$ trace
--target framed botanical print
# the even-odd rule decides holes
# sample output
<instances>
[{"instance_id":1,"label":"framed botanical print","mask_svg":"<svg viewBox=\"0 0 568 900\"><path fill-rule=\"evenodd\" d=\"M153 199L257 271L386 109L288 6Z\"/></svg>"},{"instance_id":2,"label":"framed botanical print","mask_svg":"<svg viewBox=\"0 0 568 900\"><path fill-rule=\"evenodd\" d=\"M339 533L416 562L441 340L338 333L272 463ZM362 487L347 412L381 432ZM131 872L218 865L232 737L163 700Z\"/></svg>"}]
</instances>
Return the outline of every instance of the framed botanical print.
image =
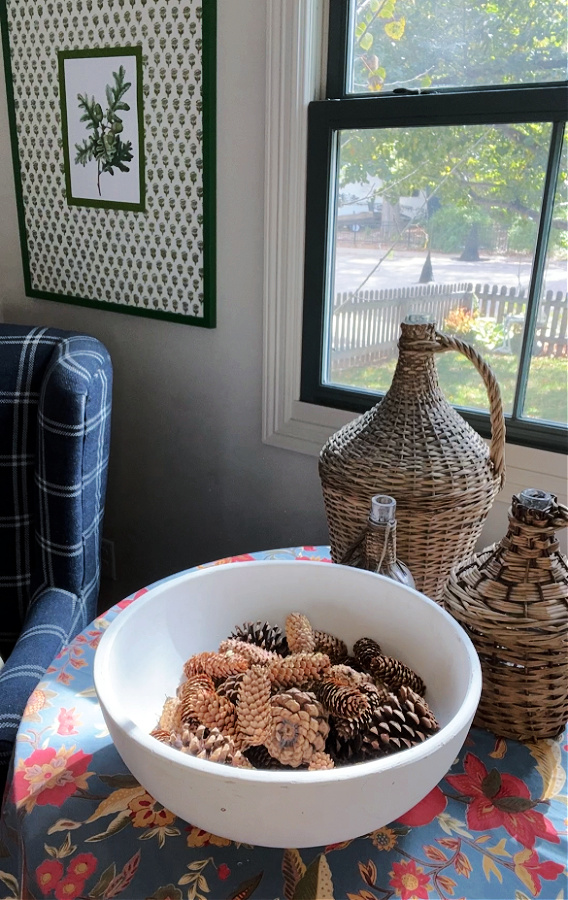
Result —
<instances>
[{"instance_id":1,"label":"framed botanical print","mask_svg":"<svg viewBox=\"0 0 568 900\"><path fill-rule=\"evenodd\" d=\"M128 0L49 0L0 0L0 14L26 295L207 327L215 327L215 106L216 0Z\"/></svg>"},{"instance_id":2,"label":"framed botanical print","mask_svg":"<svg viewBox=\"0 0 568 900\"><path fill-rule=\"evenodd\" d=\"M67 203L71 205L126 209L136 211L145 211L143 85L142 68L143 64L142 47L131 47L58 52L59 89Z\"/></svg>"}]
</instances>

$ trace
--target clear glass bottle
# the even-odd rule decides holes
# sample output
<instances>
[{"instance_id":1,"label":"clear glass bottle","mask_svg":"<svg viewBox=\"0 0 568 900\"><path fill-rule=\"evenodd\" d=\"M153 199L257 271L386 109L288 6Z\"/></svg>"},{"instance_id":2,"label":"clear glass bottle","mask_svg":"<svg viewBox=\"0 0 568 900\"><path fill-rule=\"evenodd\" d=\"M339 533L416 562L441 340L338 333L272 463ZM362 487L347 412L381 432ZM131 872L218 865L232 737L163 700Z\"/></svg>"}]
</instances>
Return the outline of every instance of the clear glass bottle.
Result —
<instances>
[{"instance_id":1,"label":"clear glass bottle","mask_svg":"<svg viewBox=\"0 0 568 900\"><path fill-rule=\"evenodd\" d=\"M396 501L392 496L378 494L373 496L363 544L363 567L411 587L415 587L414 579L408 567L397 557L396 538Z\"/></svg>"}]
</instances>

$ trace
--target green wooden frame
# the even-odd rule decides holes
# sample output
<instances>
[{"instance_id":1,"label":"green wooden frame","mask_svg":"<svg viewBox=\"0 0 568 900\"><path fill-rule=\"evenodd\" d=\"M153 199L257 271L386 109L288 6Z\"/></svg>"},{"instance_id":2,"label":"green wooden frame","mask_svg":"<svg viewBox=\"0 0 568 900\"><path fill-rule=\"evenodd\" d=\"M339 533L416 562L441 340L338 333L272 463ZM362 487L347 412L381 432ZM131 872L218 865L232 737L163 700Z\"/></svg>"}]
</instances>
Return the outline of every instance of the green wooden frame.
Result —
<instances>
[{"instance_id":1,"label":"green wooden frame","mask_svg":"<svg viewBox=\"0 0 568 900\"><path fill-rule=\"evenodd\" d=\"M22 0L0 0L0 26L4 60L11 141L24 280L26 297L43 299L134 315L151 317L168 321L208 328L216 328L216 204L215 200L216 178L216 56L217 6L216 0L199 3L201 19L201 63L202 85L201 127L202 185L203 189L201 235L203 246L202 270L203 296L203 315L172 312L167 310L124 304L111 301L100 301L82 296L39 290L32 283L26 216L22 185L22 178L9 29L8 4L18 4ZM100 55L121 55L127 49L143 56L144 47L136 43L129 47L104 47ZM93 50L74 49L66 54L93 55ZM147 188L144 182L140 198L147 200ZM143 102L142 85L139 85L139 104ZM87 206L84 201L68 205ZM87 205L95 207L99 205L95 200ZM143 120L140 135L145 133ZM119 210L128 208L119 204ZM104 201L101 206L108 206ZM138 215L145 215L141 210Z\"/></svg>"},{"instance_id":2,"label":"green wooden frame","mask_svg":"<svg viewBox=\"0 0 568 900\"><path fill-rule=\"evenodd\" d=\"M59 86L66 190L67 205L120 209L138 212L145 212L145 162L143 84L143 53L140 45L126 47L96 48L81 50L64 50L58 51ZM138 148L139 160L139 181L140 201L136 203L81 198L73 196L71 182L71 161L69 153L67 99L65 72L65 61L70 59L110 58L132 56L136 61L137 101Z\"/></svg>"}]
</instances>

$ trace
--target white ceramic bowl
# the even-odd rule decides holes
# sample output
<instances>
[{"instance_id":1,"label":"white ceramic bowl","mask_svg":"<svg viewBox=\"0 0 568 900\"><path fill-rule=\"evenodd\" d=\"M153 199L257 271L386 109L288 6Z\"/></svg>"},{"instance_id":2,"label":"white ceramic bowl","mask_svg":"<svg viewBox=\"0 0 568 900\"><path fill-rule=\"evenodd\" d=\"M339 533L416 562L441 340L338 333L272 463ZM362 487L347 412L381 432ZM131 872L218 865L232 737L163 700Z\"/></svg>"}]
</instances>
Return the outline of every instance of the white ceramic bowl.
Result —
<instances>
[{"instance_id":1,"label":"white ceramic bowl","mask_svg":"<svg viewBox=\"0 0 568 900\"><path fill-rule=\"evenodd\" d=\"M94 660L95 685L101 708L115 746L128 768L153 797L178 816L206 831L241 842L280 848L319 846L357 837L395 820L422 799L447 773L464 742L481 696L481 670L476 652L466 633L446 611L418 592L380 576L350 567L321 562L271 560L227 564L188 572L156 585L119 614L104 634ZM290 611L304 611L314 627L340 636L350 647L358 637L369 636L379 641L383 650L407 663L421 675L427 686L427 698L441 725L440 731L420 745L384 758L326 771L266 771L237 769L189 757L151 737L166 697L175 693L186 659L197 652L215 649L237 624L260 620L282 625Z\"/></svg>"}]
</instances>

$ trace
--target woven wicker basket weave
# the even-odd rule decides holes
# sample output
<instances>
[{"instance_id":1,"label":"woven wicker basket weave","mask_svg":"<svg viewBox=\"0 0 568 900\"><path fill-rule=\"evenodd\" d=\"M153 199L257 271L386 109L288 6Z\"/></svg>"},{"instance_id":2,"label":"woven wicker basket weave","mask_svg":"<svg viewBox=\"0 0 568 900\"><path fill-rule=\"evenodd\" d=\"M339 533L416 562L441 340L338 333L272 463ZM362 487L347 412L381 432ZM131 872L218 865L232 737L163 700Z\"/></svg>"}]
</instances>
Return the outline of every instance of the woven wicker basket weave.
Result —
<instances>
[{"instance_id":1,"label":"woven wicker basket weave","mask_svg":"<svg viewBox=\"0 0 568 900\"><path fill-rule=\"evenodd\" d=\"M418 589L439 602L451 569L472 553L490 508L504 481L504 455L505 429L499 387L490 369L472 347L458 339L437 333L433 323L410 324L402 323L399 345L399 358L390 389L381 402L331 436L320 452L319 468L333 560L339 562L365 529L372 495L382 493L394 497L397 504L397 555L410 569ZM481 374L488 392L492 435L489 448L448 402L439 388L435 360L435 353L453 350L463 353Z\"/></svg>"},{"instance_id":2,"label":"woven wicker basket weave","mask_svg":"<svg viewBox=\"0 0 568 900\"><path fill-rule=\"evenodd\" d=\"M568 509L556 503L547 512L525 509L514 495L509 515L509 530L502 540L474 556L451 573L444 596L444 607L468 632L480 656L484 688L474 723L501 736L526 741L555 737L568 720L568 560L559 552L555 532L568 525Z\"/></svg>"}]
</instances>

